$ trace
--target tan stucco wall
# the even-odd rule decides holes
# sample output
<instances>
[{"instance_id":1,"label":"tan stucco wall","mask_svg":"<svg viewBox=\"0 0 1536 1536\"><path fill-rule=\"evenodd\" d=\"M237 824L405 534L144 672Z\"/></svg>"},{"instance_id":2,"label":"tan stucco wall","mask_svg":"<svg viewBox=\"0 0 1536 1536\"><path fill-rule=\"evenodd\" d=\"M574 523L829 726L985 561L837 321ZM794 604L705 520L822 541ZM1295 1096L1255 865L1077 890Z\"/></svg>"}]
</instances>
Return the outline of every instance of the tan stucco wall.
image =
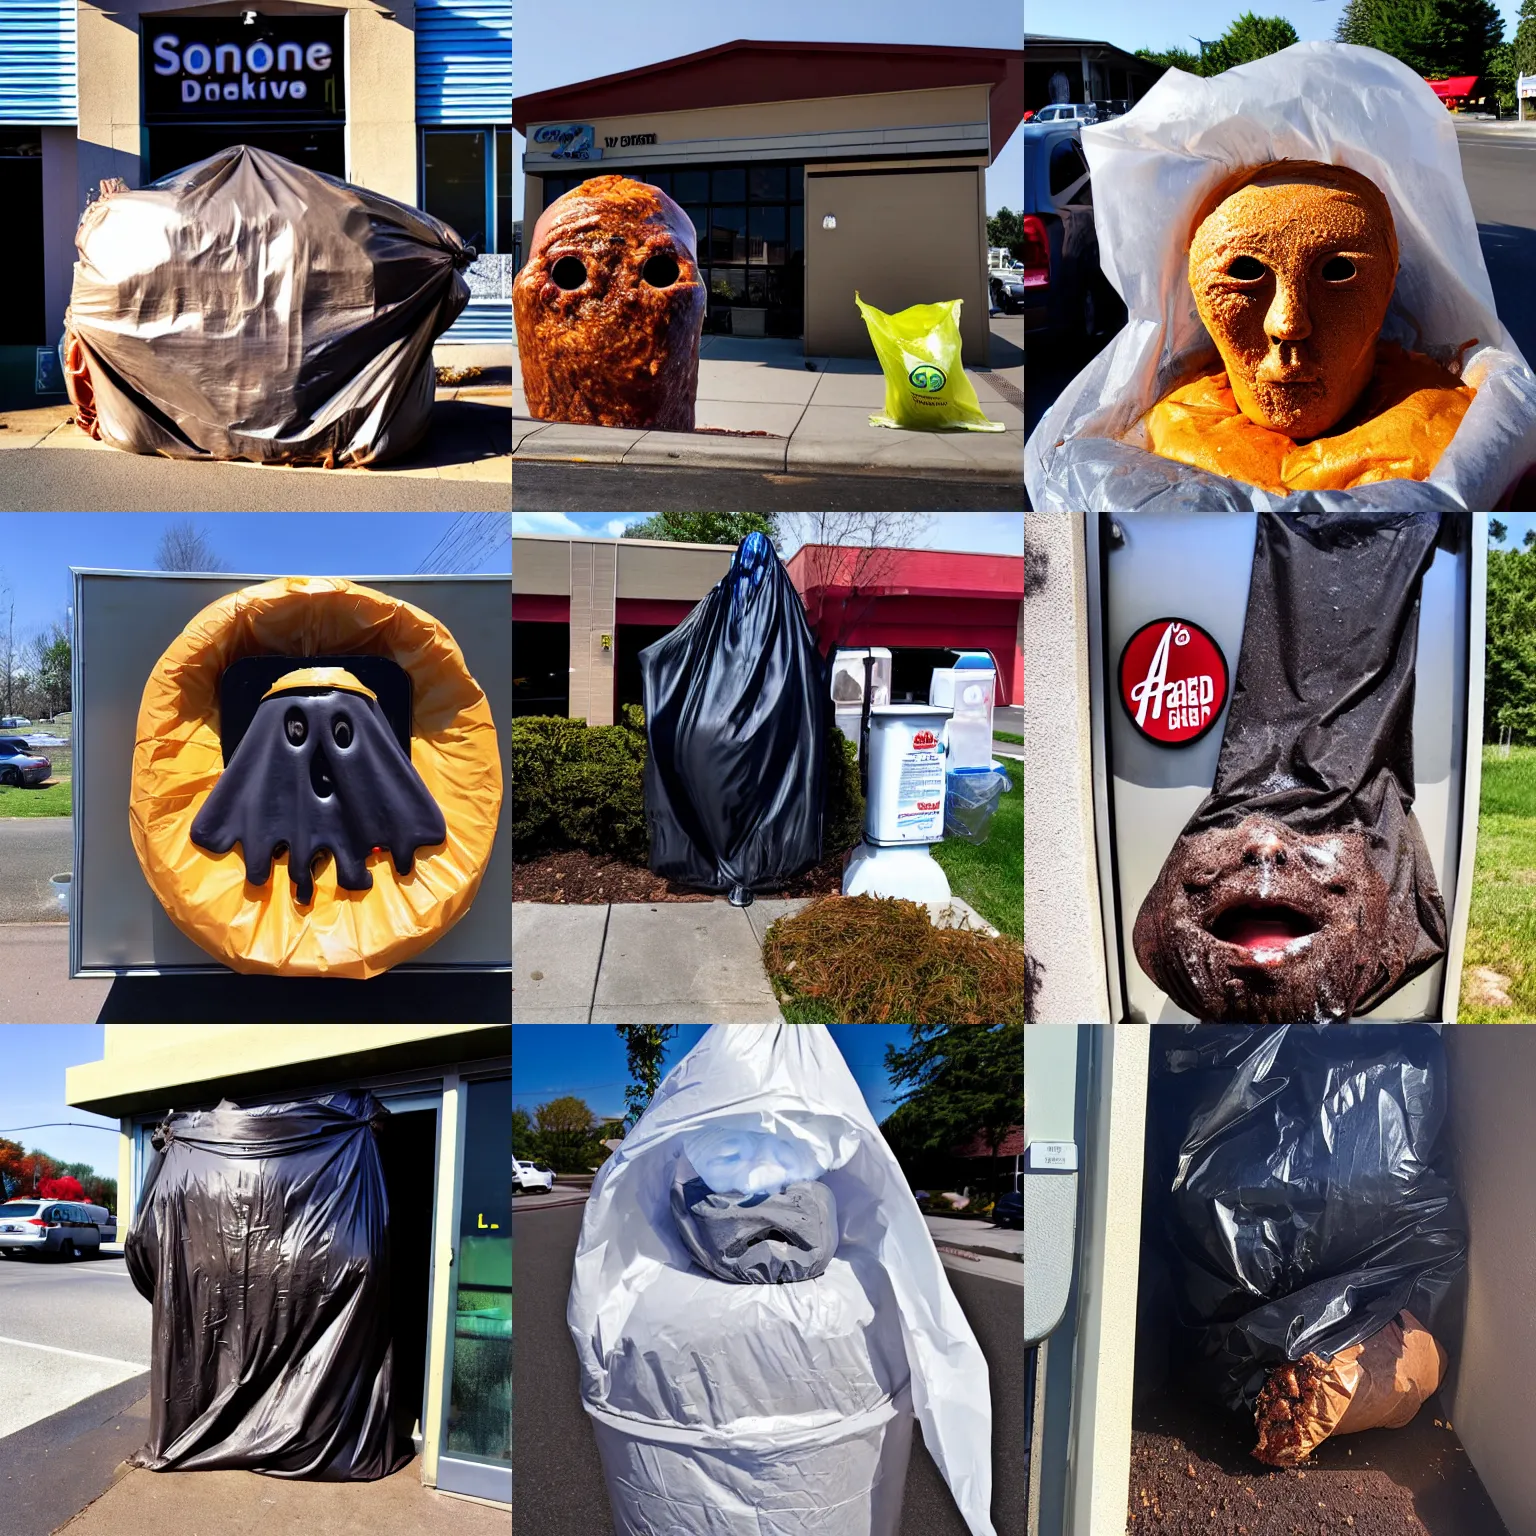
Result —
<instances>
[{"instance_id":1,"label":"tan stucco wall","mask_svg":"<svg viewBox=\"0 0 1536 1536\"><path fill-rule=\"evenodd\" d=\"M1104 1021L1110 1017L1093 820L1086 597L1086 557L1082 514L1026 513L1025 541L1043 554L1046 574L1024 599L1024 767L1027 813L1025 831L1025 938L1027 948L1043 969L1036 1013L1042 1022Z\"/></svg>"},{"instance_id":2,"label":"tan stucco wall","mask_svg":"<svg viewBox=\"0 0 1536 1536\"><path fill-rule=\"evenodd\" d=\"M346 15L346 173L349 180L413 204L417 201L415 103L414 0L391 0L392 20L374 0L338 0L324 5L302 0L262 0L262 15ZM77 211L102 177L119 176L132 187L141 184L142 119L140 16L172 13L193 16L233 16L250 7L237 1L186 7L129 0L118 3L78 0L79 137Z\"/></svg>"},{"instance_id":3,"label":"tan stucco wall","mask_svg":"<svg viewBox=\"0 0 1536 1536\"><path fill-rule=\"evenodd\" d=\"M42 129L43 223L42 231L45 271L45 339L50 346L58 341L69 300L75 255L74 240L80 208L77 202L77 154L75 129L68 127L46 127Z\"/></svg>"},{"instance_id":4,"label":"tan stucco wall","mask_svg":"<svg viewBox=\"0 0 1536 1536\"><path fill-rule=\"evenodd\" d=\"M1536 1122L1529 1109L1536 1077L1536 1026L1458 1025L1446 1027L1451 1106L1449 1134L1469 1230L1465 1322L1459 1352L1452 1348L1450 1410L1457 1435L1510 1533L1536 1533L1536 1462L1530 1446L1531 1382L1536 1379L1536 1235Z\"/></svg>"},{"instance_id":5,"label":"tan stucco wall","mask_svg":"<svg viewBox=\"0 0 1536 1536\"><path fill-rule=\"evenodd\" d=\"M426 1024L352 1025L282 1025L278 1024L170 1025L107 1024L104 1028L104 1059L66 1068L66 1101L73 1105L86 1104L113 1096L239 1076L273 1067L386 1050L411 1042L446 1039L475 1032L481 1026Z\"/></svg>"},{"instance_id":6,"label":"tan stucco wall","mask_svg":"<svg viewBox=\"0 0 1536 1536\"><path fill-rule=\"evenodd\" d=\"M853 295L890 314L915 304L961 298L962 359L971 366L987 364L990 341L989 316L985 283L984 172L979 166L949 170L807 175L805 213L806 258L804 344L807 355L873 357L875 352ZM836 229L823 229L823 218L835 215Z\"/></svg>"},{"instance_id":7,"label":"tan stucco wall","mask_svg":"<svg viewBox=\"0 0 1536 1536\"><path fill-rule=\"evenodd\" d=\"M617 595L622 598L684 600L696 603L729 571L735 551L734 546L656 546L623 541L620 546L617 586Z\"/></svg>"},{"instance_id":8,"label":"tan stucco wall","mask_svg":"<svg viewBox=\"0 0 1536 1536\"><path fill-rule=\"evenodd\" d=\"M512 588L514 594L570 595L570 540L516 537L512 541L513 559Z\"/></svg>"}]
</instances>

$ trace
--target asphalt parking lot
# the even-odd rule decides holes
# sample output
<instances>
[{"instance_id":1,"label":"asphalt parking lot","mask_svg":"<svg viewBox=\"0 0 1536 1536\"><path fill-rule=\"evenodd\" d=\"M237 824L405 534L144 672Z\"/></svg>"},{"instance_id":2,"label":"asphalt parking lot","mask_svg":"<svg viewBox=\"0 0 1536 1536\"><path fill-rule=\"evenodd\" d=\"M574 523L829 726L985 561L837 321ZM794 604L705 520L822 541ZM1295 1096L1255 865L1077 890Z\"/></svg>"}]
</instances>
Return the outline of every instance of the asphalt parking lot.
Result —
<instances>
[{"instance_id":1,"label":"asphalt parking lot","mask_svg":"<svg viewBox=\"0 0 1536 1536\"><path fill-rule=\"evenodd\" d=\"M613 1529L596 1443L581 1403L576 1356L565 1321L565 1307L584 1204L540 1205L520 1199L514 1206L514 1292L517 1298L514 1356L514 1468L519 1528L545 1536L611 1536ZM998 1536L1024 1536L1022 1294L1017 1285L945 1270L959 1302L976 1333L988 1364L993 1405L994 1522ZM900 1536L967 1536L967 1528L929 1455L915 1434Z\"/></svg>"},{"instance_id":2,"label":"asphalt parking lot","mask_svg":"<svg viewBox=\"0 0 1536 1536\"><path fill-rule=\"evenodd\" d=\"M33 1258L0 1260L0 1470L8 1437L91 1396L142 1375L147 1390L151 1335L151 1306L135 1291L120 1255L64 1262Z\"/></svg>"}]
</instances>

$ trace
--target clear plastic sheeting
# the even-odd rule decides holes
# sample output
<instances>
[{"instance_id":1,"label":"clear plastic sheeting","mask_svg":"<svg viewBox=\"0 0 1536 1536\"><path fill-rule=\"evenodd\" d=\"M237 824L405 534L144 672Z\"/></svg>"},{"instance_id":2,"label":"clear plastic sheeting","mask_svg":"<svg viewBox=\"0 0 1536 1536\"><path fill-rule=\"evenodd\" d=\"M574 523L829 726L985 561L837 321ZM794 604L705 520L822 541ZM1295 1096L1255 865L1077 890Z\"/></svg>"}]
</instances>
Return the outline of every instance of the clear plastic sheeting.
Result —
<instances>
[{"instance_id":1,"label":"clear plastic sheeting","mask_svg":"<svg viewBox=\"0 0 1536 1536\"><path fill-rule=\"evenodd\" d=\"M470 293L461 272L477 254L452 229L419 209L248 146L233 146L136 191L108 189L85 209L76 237L78 253L66 326L67 382L81 428L115 447L140 455L362 466L402 453L428 429L435 391L432 345L466 306Z\"/></svg>"},{"instance_id":2,"label":"clear plastic sheeting","mask_svg":"<svg viewBox=\"0 0 1536 1536\"><path fill-rule=\"evenodd\" d=\"M567 1312L619 1536L897 1536L914 1414L972 1536L996 1536L991 1519L991 1412L986 1362L955 1299L912 1194L831 1037L822 1026L716 1025L668 1075L642 1118L598 1174L584 1216ZM748 1115L762 1133L804 1148L835 1200L839 1245L819 1277L790 1283L736 1283L716 1278L694 1263L669 1208L685 1140L718 1123L737 1129Z\"/></svg>"},{"instance_id":3,"label":"clear plastic sheeting","mask_svg":"<svg viewBox=\"0 0 1536 1536\"><path fill-rule=\"evenodd\" d=\"M944 837L980 844L989 840L991 822L1002 796L1009 788L1008 776L1000 771L959 770L947 772L944 817Z\"/></svg>"},{"instance_id":4,"label":"clear plastic sheeting","mask_svg":"<svg viewBox=\"0 0 1536 1536\"><path fill-rule=\"evenodd\" d=\"M1463 177L1453 120L1422 79L1402 63L1375 49L1311 41L1206 79L1169 69L1129 114L1082 130L1090 170L1101 265L1130 312L1122 330L1065 388L1032 433L1026 448L1026 484L1037 511L1353 509L1367 506L1440 510L1492 508L1536 459L1536 377L1498 318ZM1400 248L1400 269L1382 337L1447 364L1463 357L1462 380L1478 393L1427 481L1389 480L1348 491L1302 492L1283 497L1160 457L1141 445L1138 426L1147 411L1217 354L1196 309L1187 274L1190 234L1205 197L1242 168L1288 159L1345 165L1373 180L1389 201Z\"/></svg>"},{"instance_id":5,"label":"clear plastic sheeting","mask_svg":"<svg viewBox=\"0 0 1536 1536\"><path fill-rule=\"evenodd\" d=\"M279 1477L361 1482L386 1476L411 1460L412 1444L397 1440L391 1409L392 1363L388 1215L383 1173L372 1122L386 1113L370 1094L335 1093L312 1099L244 1108L225 1100L211 1111L170 1115L159 1131L124 1254L129 1275L154 1308L150 1440L131 1460L151 1470L245 1469Z\"/></svg>"}]
</instances>

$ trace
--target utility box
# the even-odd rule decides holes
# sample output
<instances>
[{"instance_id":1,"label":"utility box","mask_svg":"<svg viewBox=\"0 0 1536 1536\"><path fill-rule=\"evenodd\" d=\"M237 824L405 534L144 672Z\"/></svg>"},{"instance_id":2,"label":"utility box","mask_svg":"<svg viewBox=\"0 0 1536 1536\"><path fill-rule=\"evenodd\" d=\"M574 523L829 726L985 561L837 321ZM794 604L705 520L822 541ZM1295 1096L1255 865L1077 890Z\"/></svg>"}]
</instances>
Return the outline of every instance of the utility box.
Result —
<instances>
[{"instance_id":1,"label":"utility box","mask_svg":"<svg viewBox=\"0 0 1536 1536\"><path fill-rule=\"evenodd\" d=\"M1243 640L1258 519L1271 514L1140 513L1085 516L1091 743L1098 872L1112 1018L1124 1022L1183 1022L1193 1017L1172 1002L1137 962L1131 938L1138 913L1187 821L1212 788ZM1422 831L1445 908L1449 933L1446 956L1361 1016L1377 1020L1453 1020L1470 889L1480 777L1486 530L1482 517L1443 518L1441 536L1421 588L1413 711L1414 815ZM1199 657L1178 692L1153 690L1167 710L1155 722L1122 685L1128 678L1174 676L1168 657L1157 654L1164 642L1181 647L1180 658Z\"/></svg>"}]
</instances>

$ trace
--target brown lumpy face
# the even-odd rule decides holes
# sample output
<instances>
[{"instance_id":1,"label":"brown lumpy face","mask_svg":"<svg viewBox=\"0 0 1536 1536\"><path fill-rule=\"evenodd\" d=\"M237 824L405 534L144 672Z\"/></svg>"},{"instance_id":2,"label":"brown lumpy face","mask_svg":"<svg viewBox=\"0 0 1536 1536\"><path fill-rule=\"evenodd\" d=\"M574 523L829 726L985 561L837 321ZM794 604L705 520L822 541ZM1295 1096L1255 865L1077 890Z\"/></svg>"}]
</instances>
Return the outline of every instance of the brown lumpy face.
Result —
<instances>
[{"instance_id":1,"label":"brown lumpy face","mask_svg":"<svg viewBox=\"0 0 1536 1536\"><path fill-rule=\"evenodd\" d=\"M1370 382L1378 337L1395 285L1398 257L1390 209L1378 189L1357 174L1330 167L1288 170L1280 163L1224 198L1199 224L1190 246L1189 281L1202 319L1220 353L1239 407L1251 421L1301 441L1325 433L1347 414Z\"/></svg>"},{"instance_id":2,"label":"brown lumpy face","mask_svg":"<svg viewBox=\"0 0 1536 1536\"><path fill-rule=\"evenodd\" d=\"M531 415L542 420L677 430L693 429L700 340L707 296L697 265L694 226L680 206L655 187L619 175L591 179L545 208L534 227L528 259L513 283L513 303L523 381Z\"/></svg>"},{"instance_id":3,"label":"brown lumpy face","mask_svg":"<svg viewBox=\"0 0 1536 1536\"><path fill-rule=\"evenodd\" d=\"M1205 1022L1270 1024L1347 1019L1384 976L1401 974L1413 950L1418 925L1411 896L1405 907L1393 905L1388 886L1369 859L1366 833L1355 829L1303 835L1268 817L1253 815L1234 826L1182 835L1138 914L1132 939L1139 964L1181 1007Z\"/></svg>"}]
</instances>

